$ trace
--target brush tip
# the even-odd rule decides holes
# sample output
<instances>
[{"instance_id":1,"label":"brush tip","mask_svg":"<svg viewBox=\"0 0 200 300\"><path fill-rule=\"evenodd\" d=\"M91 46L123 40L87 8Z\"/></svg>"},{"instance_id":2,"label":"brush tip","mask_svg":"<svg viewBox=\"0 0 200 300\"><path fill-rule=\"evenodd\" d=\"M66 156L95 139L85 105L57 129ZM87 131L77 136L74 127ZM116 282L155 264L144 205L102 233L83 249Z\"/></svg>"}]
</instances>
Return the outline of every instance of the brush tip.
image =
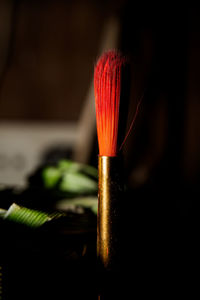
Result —
<instances>
[{"instance_id":1,"label":"brush tip","mask_svg":"<svg viewBox=\"0 0 200 300\"><path fill-rule=\"evenodd\" d=\"M104 72L105 73L111 72L115 72L116 68L120 68L127 63L127 58L124 56L122 54L119 50L110 50L103 53L98 60L95 69L95 76L102 76Z\"/></svg>"},{"instance_id":2,"label":"brush tip","mask_svg":"<svg viewBox=\"0 0 200 300\"><path fill-rule=\"evenodd\" d=\"M102 55L97 62L95 69L94 76L94 86L95 94L96 110L97 128L97 132L99 147L99 152L100 156L116 156L118 151L118 131L119 111L121 88L121 81L122 69L127 63L127 59L122 55L120 51L116 50L109 50Z\"/></svg>"}]
</instances>

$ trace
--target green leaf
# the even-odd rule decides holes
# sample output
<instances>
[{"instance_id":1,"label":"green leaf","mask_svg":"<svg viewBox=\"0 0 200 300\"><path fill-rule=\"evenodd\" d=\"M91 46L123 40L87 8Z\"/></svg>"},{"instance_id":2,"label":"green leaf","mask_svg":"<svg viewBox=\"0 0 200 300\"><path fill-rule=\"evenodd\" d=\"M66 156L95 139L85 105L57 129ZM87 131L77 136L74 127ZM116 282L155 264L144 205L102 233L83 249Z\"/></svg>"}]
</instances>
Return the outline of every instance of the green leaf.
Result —
<instances>
[{"instance_id":1,"label":"green leaf","mask_svg":"<svg viewBox=\"0 0 200 300\"><path fill-rule=\"evenodd\" d=\"M61 182L59 186L61 191L65 191L71 193L75 193L79 194L84 193L93 193L97 191L97 182L94 180L93 180L85 175L80 173L67 173L65 174L64 174Z\"/></svg>"},{"instance_id":2,"label":"green leaf","mask_svg":"<svg viewBox=\"0 0 200 300\"><path fill-rule=\"evenodd\" d=\"M61 177L61 173L60 170L54 167L46 167L42 172L42 176L44 183L45 188L47 188L47 189L55 187Z\"/></svg>"},{"instance_id":3,"label":"green leaf","mask_svg":"<svg viewBox=\"0 0 200 300\"><path fill-rule=\"evenodd\" d=\"M82 172L88 175L96 178L98 177L98 173L97 169L89 165L79 163L68 160L60 160L58 164L58 167L61 172L73 172L78 173Z\"/></svg>"},{"instance_id":4,"label":"green leaf","mask_svg":"<svg viewBox=\"0 0 200 300\"><path fill-rule=\"evenodd\" d=\"M72 172L76 172L80 171L81 168L79 163L74 162L70 160L65 160L63 159L59 161L58 164L58 168L62 173L69 172L69 171Z\"/></svg>"},{"instance_id":5,"label":"green leaf","mask_svg":"<svg viewBox=\"0 0 200 300\"><path fill-rule=\"evenodd\" d=\"M88 165L82 164L68 160L63 159L58 162L57 166L49 166L44 168L42 172L42 176L44 187L47 189L55 189L59 192L75 196L75 195L86 194L90 195L91 194L97 193L97 178L98 174L97 169L93 167Z\"/></svg>"},{"instance_id":6,"label":"green leaf","mask_svg":"<svg viewBox=\"0 0 200 300\"><path fill-rule=\"evenodd\" d=\"M7 211L8 210L2 209L0 207L0 217L4 217Z\"/></svg>"},{"instance_id":7,"label":"green leaf","mask_svg":"<svg viewBox=\"0 0 200 300\"><path fill-rule=\"evenodd\" d=\"M44 224L46 222L52 219L53 218L49 215L47 213L36 210L31 209L24 207L18 206L17 204L13 203L4 215L4 219L5 219L22 224L35 228L40 226Z\"/></svg>"},{"instance_id":8,"label":"green leaf","mask_svg":"<svg viewBox=\"0 0 200 300\"><path fill-rule=\"evenodd\" d=\"M82 165L82 171L88 175L93 177L97 179L98 177L98 173L97 169L91 166L87 165Z\"/></svg>"}]
</instances>

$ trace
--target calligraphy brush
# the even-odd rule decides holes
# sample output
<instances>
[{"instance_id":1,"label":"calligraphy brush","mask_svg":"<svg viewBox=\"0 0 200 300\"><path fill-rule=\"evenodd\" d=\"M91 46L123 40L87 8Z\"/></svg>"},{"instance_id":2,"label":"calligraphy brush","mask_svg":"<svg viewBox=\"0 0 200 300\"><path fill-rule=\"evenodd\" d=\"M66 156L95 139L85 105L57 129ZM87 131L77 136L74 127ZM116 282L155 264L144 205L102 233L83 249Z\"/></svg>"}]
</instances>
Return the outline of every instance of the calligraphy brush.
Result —
<instances>
[{"instance_id":1,"label":"calligraphy brush","mask_svg":"<svg viewBox=\"0 0 200 300\"><path fill-rule=\"evenodd\" d=\"M128 105L127 103L129 92L129 71L127 59L118 51L112 50L103 54L98 61L95 68L94 77L94 84L96 111L97 133L99 149L98 166L99 181L98 184L98 205L97 228L97 254L100 270L109 271L117 271L120 267L120 224L121 204L123 196L122 160L119 152L123 139Z\"/></svg>"}]
</instances>

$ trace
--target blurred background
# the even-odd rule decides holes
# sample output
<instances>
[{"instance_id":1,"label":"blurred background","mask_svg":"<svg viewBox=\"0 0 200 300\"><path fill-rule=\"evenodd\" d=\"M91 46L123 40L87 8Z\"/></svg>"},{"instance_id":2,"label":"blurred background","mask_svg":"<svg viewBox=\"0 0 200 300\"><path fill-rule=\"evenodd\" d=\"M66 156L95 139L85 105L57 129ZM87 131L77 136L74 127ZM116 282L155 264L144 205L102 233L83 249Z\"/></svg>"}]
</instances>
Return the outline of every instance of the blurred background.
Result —
<instances>
[{"instance_id":1,"label":"blurred background","mask_svg":"<svg viewBox=\"0 0 200 300\"><path fill-rule=\"evenodd\" d=\"M194 199L192 192L198 190L200 163L199 80L200 59L199 54L200 41L199 32L199 20L196 7L187 4L179 6L166 4L153 5L128 1L52 1L27 1L1 0L0 5L0 182L4 184L25 184L26 175L30 173L42 162L60 157L69 157L81 162L96 164L97 149L95 131L93 84L93 71L96 60L103 51L112 48L119 48L130 57L132 69L132 81L128 124L133 117L137 102L144 92L144 96L135 125L124 148L127 179L130 186L134 188L141 187L148 183L156 186L162 184L169 188L178 190L179 205L189 207ZM188 188L187 200L181 199L180 192Z\"/></svg>"},{"instance_id":2,"label":"blurred background","mask_svg":"<svg viewBox=\"0 0 200 300\"><path fill-rule=\"evenodd\" d=\"M26 187L28 177L42 165L54 163L60 159L67 158L96 167L98 151L96 133L93 85L93 72L96 61L103 51L115 48L119 49L129 56L131 65L131 90L127 129L133 118L139 98L143 97L134 127L124 147L125 178L127 185L127 197L125 213L128 237L133 235L137 245L137 255L143 249L152 249L147 253L142 252L147 261L151 261L152 252L156 256L158 250L165 258L171 250L171 258L183 260L186 254L183 249L192 249L199 216L198 210L200 169L200 55L200 21L197 7L189 5L189 1L176 5L162 2L158 5L126 0L92 0L42 0L0 0L0 185ZM158 238L163 237L162 247ZM179 245L174 255L175 246ZM128 243L129 255L131 251Z\"/></svg>"},{"instance_id":3,"label":"blurred background","mask_svg":"<svg viewBox=\"0 0 200 300\"><path fill-rule=\"evenodd\" d=\"M0 191L7 187L19 187L26 188L28 180L41 166L55 164L61 159L65 158L96 167L98 151L96 131L93 83L93 75L95 63L103 51L115 48L119 49L130 58L131 70L131 90L128 114L127 131L133 118L139 99L143 96L135 124L123 149L124 156L125 180L127 188L124 204L123 234L124 238L124 263L126 272L130 269L146 273L161 267L164 275L169 267L171 275L177 263L184 268L197 263L194 254L197 248L197 241L199 217L200 143L200 22L198 9L187 1L179 5L162 2L158 5L126 0L62 0L0 0ZM5 255L8 259L8 266L14 250L24 259L31 251L37 254L35 260L31 259L33 269L36 261L35 273L38 277L37 261L39 256L41 264L46 258L46 275L48 280L44 293L49 286L49 279L55 285L56 276L51 277L52 264L56 275L61 273L61 266L67 269L69 260L75 256L64 247L78 248L76 257L85 255L85 244L92 240L94 259L96 240L96 215L92 217L93 234L91 239L90 232L90 224L76 214L77 221L65 221L58 226L63 235L59 239L56 232L54 236L56 243L52 242L51 227L46 227L45 235L41 235L42 244L29 236L28 245L26 236L20 239L23 243L14 248L12 239L6 237L11 245L5 247ZM36 208L48 208L50 198L55 200L55 195L38 188L35 180L29 182L29 189L20 195L15 192L9 193L10 204L21 196L25 201L19 203ZM85 223L89 226L85 230L89 236L82 238L83 242L79 246L70 229L80 225L78 229L80 237ZM13 260L7 275L12 274L15 282L20 264L13 268ZM64 284L65 278L59 275L55 289ZM6 191L0 194L5 207ZM97 186L93 182L88 185L96 192ZM24 280L26 280L27 268L25 260L24 267ZM66 243L66 234L69 230L69 243ZM67 263L63 266L63 257L67 258ZM16 235L16 245L20 238ZM43 285L43 272L40 279ZM27 201L32 198L32 205ZM83 265L88 266L87 259ZM44 239L48 231L49 237Z\"/></svg>"}]
</instances>

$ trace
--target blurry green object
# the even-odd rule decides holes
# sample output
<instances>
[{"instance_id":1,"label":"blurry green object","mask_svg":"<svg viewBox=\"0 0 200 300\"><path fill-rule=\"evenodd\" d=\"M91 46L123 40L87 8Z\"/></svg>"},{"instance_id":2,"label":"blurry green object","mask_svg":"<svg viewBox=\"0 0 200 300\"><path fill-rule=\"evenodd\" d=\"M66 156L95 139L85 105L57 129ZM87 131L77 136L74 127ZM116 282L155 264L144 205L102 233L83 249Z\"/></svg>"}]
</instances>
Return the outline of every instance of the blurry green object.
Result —
<instances>
[{"instance_id":1,"label":"blurry green object","mask_svg":"<svg viewBox=\"0 0 200 300\"><path fill-rule=\"evenodd\" d=\"M0 218L6 220L24 225L32 228L36 228L41 226L45 223L60 216L65 216L68 223L72 213L75 219L77 219L82 215L90 215L89 209L93 214L97 214L97 194L98 184L97 180L98 174L97 169L93 167L68 160L62 159L55 165L51 165L44 167L40 167L29 179L29 184L25 190L15 188L9 189L5 187L1 188L1 199ZM47 213L54 210L54 214ZM59 212L63 210L63 214Z\"/></svg>"},{"instance_id":2,"label":"blurry green object","mask_svg":"<svg viewBox=\"0 0 200 300\"><path fill-rule=\"evenodd\" d=\"M61 175L59 170L54 167L48 167L43 170L43 175L44 183L46 188L52 188L57 184L59 180Z\"/></svg>"},{"instance_id":3,"label":"blurry green object","mask_svg":"<svg viewBox=\"0 0 200 300\"><path fill-rule=\"evenodd\" d=\"M61 191L67 191L71 193L82 194L89 193L93 193L97 191L97 184L95 181L80 173L69 173L71 172L64 174L61 182L59 187Z\"/></svg>"},{"instance_id":4,"label":"blurry green object","mask_svg":"<svg viewBox=\"0 0 200 300\"><path fill-rule=\"evenodd\" d=\"M87 165L75 162L68 160L60 160L58 164L58 169L62 171L78 172L82 172L97 179L98 177L98 173L97 169L89 165Z\"/></svg>"},{"instance_id":5,"label":"blurry green object","mask_svg":"<svg viewBox=\"0 0 200 300\"><path fill-rule=\"evenodd\" d=\"M31 209L17 205L18 204L13 203L9 208L8 210L1 210L1 212L0 217L1 217L7 220L11 221L28 226L29 227L35 228L39 227L48 221L52 220L53 218L57 218L58 216L62 214L48 214L44 212L36 210Z\"/></svg>"},{"instance_id":6,"label":"blurry green object","mask_svg":"<svg viewBox=\"0 0 200 300\"><path fill-rule=\"evenodd\" d=\"M73 211L77 211L77 208L83 208L90 209L94 214L98 214L97 213L98 204L97 197L93 197L89 196L91 197L79 197L71 199L63 199L57 202L56 207L58 209L64 211L72 210Z\"/></svg>"},{"instance_id":7,"label":"blurry green object","mask_svg":"<svg viewBox=\"0 0 200 300\"><path fill-rule=\"evenodd\" d=\"M49 166L45 167L42 171L42 177L45 189L53 189L55 188L62 192L65 192L78 195L83 194L93 194L97 193L98 186L97 181L98 174L97 169L91 166L82 164L68 160L62 160L58 162L57 166Z\"/></svg>"}]
</instances>

